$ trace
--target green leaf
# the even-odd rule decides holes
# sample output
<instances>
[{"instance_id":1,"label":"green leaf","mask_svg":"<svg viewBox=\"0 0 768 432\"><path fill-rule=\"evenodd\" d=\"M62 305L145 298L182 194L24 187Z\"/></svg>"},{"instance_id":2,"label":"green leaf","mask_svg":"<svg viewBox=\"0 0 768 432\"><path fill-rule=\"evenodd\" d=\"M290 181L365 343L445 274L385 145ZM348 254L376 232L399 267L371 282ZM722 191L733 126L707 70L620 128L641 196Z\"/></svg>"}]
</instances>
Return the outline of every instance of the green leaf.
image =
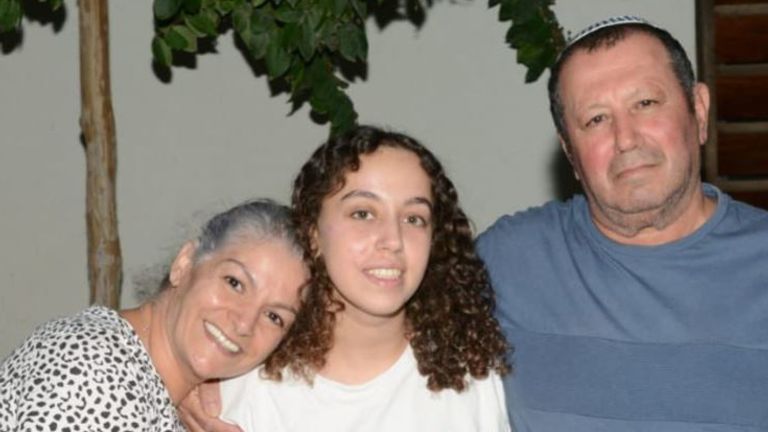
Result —
<instances>
[{"instance_id":1,"label":"green leaf","mask_svg":"<svg viewBox=\"0 0 768 432\"><path fill-rule=\"evenodd\" d=\"M17 29L21 21L22 13L20 2L17 0L0 0L0 33L1 33Z\"/></svg>"},{"instance_id":2,"label":"green leaf","mask_svg":"<svg viewBox=\"0 0 768 432\"><path fill-rule=\"evenodd\" d=\"M258 33L256 34L251 34L248 39L247 46L249 47L249 51L251 55L255 60L259 60L265 57L267 52L267 47L269 46L270 38L269 33Z\"/></svg>"},{"instance_id":3,"label":"green leaf","mask_svg":"<svg viewBox=\"0 0 768 432\"><path fill-rule=\"evenodd\" d=\"M551 8L555 0L489 0L489 7L500 5L499 21L512 21L505 38L508 44L517 51L517 61L527 67L526 82L532 82L539 78L545 69L554 63L558 53L564 45L564 35Z\"/></svg>"},{"instance_id":4,"label":"green leaf","mask_svg":"<svg viewBox=\"0 0 768 432\"><path fill-rule=\"evenodd\" d=\"M266 53L265 60L269 76L273 79L283 75L290 65L291 57L287 51L281 46L277 38L272 38L269 42Z\"/></svg>"},{"instance_id":5,"label":"green leaf","mask_svg":"<svg viewBox=\"0 0 768 432\"><path fill-rule=\"evenodd\" d=\"M339 90L339 96L335 105L334 106L334 111L330 116L332 126L331 129L331 134L335 136L336 135L341 134L351 129L355 125L358 116L354 109L352 102L348 96L343 92Z\"/></svg>"},{"instance_id":6,"label":"green leaf","mask_svg":"<svg viewBox=\"0 0 768 432\"><path fill-rule=\"evenodd\" d=\"M184 11L188 14L196 14L200 11L202 4L202 0L183 0L183 7Z\"/></svg>"},{"instance_id":7,"label":"green leaf","mask_svg":"<svg viewBox=\"0 0 768 432\"><path fill-rule=\"evenodd\" d=\"M308 68L305 70L303 86L310 89L310 104L316 112L323 114L327 113L332 104L333 95L336 90L335 85L336 80L330 71L330 63L328 59L324 57L319 57L312 61Z\"/></svg>"},{"instance_id":8,"label":"green leaf","mask_svg":"<svg viewBox=\"0 0 768 432\"><path fill-rule=\"evenodd\" d=\"M329 91L322 91L326 89L318 86L312 89L312 94L309 100L311 106L313 110L321 114L327 114L330 109L331 111L332 103L332 99L329 95Z\"/></svg>"},{"instance_id":9,"label":"green leaf","mask_svg":"<svg viewBox=\"0 0 768 432\"><path fill-rule=\"evenodd\" d=\"M170 27L164 38L169 47L175 50L180 50L188 52L196 52L197 48L197 38L193 32L185 26L179 25L175 25Z\"/></svg>"},{"instance_id":10,"label":"green leaf","mask_svg":"<svg viewBox=\"0 0 768 432\"><path fill-rule=\"evenodd\" d=\"M266 2L268 0L252 0L252 6L256 8L260 6Z\"/></svg>"},{"instance_id":11,"label":"green leaf","mask_svg":"<svg viewBox=\"0 0 768 432\"><path fill-rule=\"evenodd\" d=\"M196 38L200 38L205 36L206 35L203 31L199 30L193 25L192 25L190 20L190 16L184 16L184 23L185 27L191 31L195 36Z\"/></svg>"},{"instance_id":12,"label":"green leaf","mask_svg":"<svg viewBox=\"0 0 768 432\"><path fill-rule=\"evenodd\" d=\"M233 26L235 30L240 36L244 41L250 32L250 24L251 20L252 8L249 4L245 3L235 8L232 14L232 20Z\"/></svg>"},{"instance_id":13,"label":"green leaf","mask_svg":"<svg viewBox=\"0 0 768 432\"><path fill-rule=\"evenodd\" d=\"M305 78L306 76L305 72L309 66L308 63L296 61L297 62L292 62L291 66L288 71L287 74L293 78L290 80L291 88L291 96L290 101L292 102L305 95L304 94L309 88L308 84ZM298 105L295 109L299 109Z\"/></svg>"},{"instance_id":14,"label":"green leaf","mask_svg":"<svg viewBox=\"0 0 768 432\"><path fill-rule=\"evenodd\" d=\"M282 31L282 45L289 53L294 51L299 45L301 41L302 35L301 27L295 23L292 23L285 25Z\"/></svg>"},{"instance_id":15,"label":"green leaf","mask_svg":"<svg viewBox=\"0 0 768 432\"><path fill-rule=\"evenodd\" d=\"M161 37L155 36L152 42L152 50L153 56L155 61L162 66L169 67L171 66L172 57L172 53L171 49L168 45Z\"/></svg>"},{"instance_id":16,"label":"green leaf","mask_svg":"<svg viewBox=\"0 0 768 432\"><path fill-rule=\"evenodd\" d=\"M344 58L352 62L359 60L364 61L367 56L367 42L364 30L363 28L352 23L347 23L339 30L339 51Z\"/></svg>"},{"instance_id":17,"label":"green leaf","mask_svg":"<svg viewBox=\"0 0 768 432\"><path fill-rule=\"evenodd\" d=\"M298 45L299 51L305 61L309 61L314 54L317 47L317 40L315 32L310 23L309 20L304 20L300 26L301 34Z\"/></svg>"},{"instance_id":18,"label":"green leaf","mask_svg":"<svg viewBox=\"0 0 768 432\"><path fill-rule=\"evenodd\" d=\"M323 21L324 17L323 10L317 7L313 7L308 9L305 13L305 19L308 26L314 31L318 29Z\"/></svg>"},{"instance_id":19,"label":"green leaf","mask_svg":"<svg viewBox=\"0 0 768 432\"><path fill-rule=\"evenodd\" d=\"M234 0L218 0L215 8L222 16L230 14L233 11L237 4Z\"/></svg>"},{"instance_id":20,"label":"green leaf","mask_svg":"<svg viewBox=\"0 0 768 432\"><path fill-rule=\"evenodd\" d=\"M544 63L536 63L528 65L528 69L525 76L525 83L531 83L536 81L546 69L548 65Z\"/></svg>"},{"instance_id":21,"label":"green leaf","mask_svg":"<svg viewBox=\"0 0 768 432\"><path fill-rule=\"evenodd\" d=\"M298 10L293 9L288 3L284 3L276 10L274 15L276 20L285 23L295 23L301 20L303 16L303 12Z\"/></svg>"},{"instance_id":22,"label":"green leaf","mask_svg":"<svg viewBox=\"0 0 768 432\"><path fill-rule=\"evenodd\" d=\"M335 25L337 22L333 20L326 20L321 22L320 26L318 27L317 32L318 38L321 43L331 51L339 51L339 39L336 30Z\"/></svg>"},{"instance_id":23,"label":"green leaf","mask_svg":"<svg viewBox=\"0 0 768 432\"><path fill-rule=\"evenodd\" d=\"M49 4L52 10L55 11L59 9L63 4L63 0L49 0Z\"/></svg>"},{"instance_id":24,"label":"green leaf","mask_svg":"<svg viewBox=\"0 0 768 432\"><path fill-rule=\"evenodd\" d=\"M154 0L154 4L153 6L155 17L160 21L167 20L171 18L176 15L180 8L183 0Z\"/></svg>"},{"instance_id":25,"label":"green leaf","mask_svg":"<svg viewBox=\"0 0 768 432\"><path fill-rule=\"evenodd\" d=\"M214 13L204 11L199 14L185 17L185 22L189 28L193 30L197 35L198 37L209 36L214 36L218 35L218 15Z\"/></svg>"},{"instance_id":26,"label":"green leaf","mask_svg":"<svg viewBox=\"0 0 768 432\"><path fill-rule=\"evenodd\" d=\"M543 48L539 45L529 44L525 44L517 49L517 58L519 63L529 66L536 64L538 60L543 52Z\"/></svg>"},{"instance_id":27,"label":"green leaf","mask_svg":"<svg viewBox=\"0 0 768 432\"><path fill-rule=\"evenodd\" d=\"M272 32L276 30L277 26L274 19L269 12L269 10L265 10L265 7L260 9L254 9L251 14L250 21L249 25L250 25L251 32L256 33Z\"/></svg>"},{"instance_id":28,"label":"green leaf","mask_svg":"<svg viewBox=\"0 0 768 432\"><path fill-rule=\"evenodd\" d=\"M362 20L366 20L367 18L367 4L365 1L359 0L351 0L351 3L358 17Z\"/></svg>"},{"instance_id":29,"label":"green leaf","mask_svg":"<svg viewBox=\"0 0 768 432\"><path fill-rule=\"evenodd\" d=\"M333 0L333 8L334 16L340 17L344 12L348 4L349 0Z\"/></svg>"}]
</instances>

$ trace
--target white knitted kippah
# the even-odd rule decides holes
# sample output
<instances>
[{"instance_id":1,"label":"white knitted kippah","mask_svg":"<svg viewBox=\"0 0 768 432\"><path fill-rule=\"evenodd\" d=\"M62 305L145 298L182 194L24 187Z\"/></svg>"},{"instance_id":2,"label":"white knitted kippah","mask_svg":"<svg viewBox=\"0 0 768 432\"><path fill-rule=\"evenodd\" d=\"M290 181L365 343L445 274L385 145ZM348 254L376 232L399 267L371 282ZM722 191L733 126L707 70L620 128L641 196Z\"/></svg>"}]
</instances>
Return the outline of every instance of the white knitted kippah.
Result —
<instances>
[{"instance_id":1,"label":"white knitted kippah","mask_svg":"<svg viewBox=\"0 0 768 432\"><path fill-rule=\"evenodd\" d=\"M655 26L645 19L635 16L624 15L626 16L621 16L611 17L595 23L582 30L567 42L566 48L572 45L581 39L594 32L604 28L620 25L633 24L643 24L655 27Z\"/></svg>"}]
</instances>

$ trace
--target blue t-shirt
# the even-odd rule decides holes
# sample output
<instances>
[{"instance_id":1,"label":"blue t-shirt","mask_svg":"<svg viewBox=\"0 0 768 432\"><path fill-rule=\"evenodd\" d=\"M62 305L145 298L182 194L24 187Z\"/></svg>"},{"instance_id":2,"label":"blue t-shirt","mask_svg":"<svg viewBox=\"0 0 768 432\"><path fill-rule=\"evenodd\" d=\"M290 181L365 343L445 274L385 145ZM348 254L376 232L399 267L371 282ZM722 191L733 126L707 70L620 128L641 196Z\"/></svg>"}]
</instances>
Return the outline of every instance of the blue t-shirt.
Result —
<instances>
[{"instance_id":1,"label":"blue t-shirt","mask_svg":"<svg viewBox=\"0 0 768 432\"><path fill-rule=\"evenodd\" d=\"M737 202L711 185L704 185L704 193L717 199L717 210L701 228L683 239L660 246L632 246L619 244L601 235L590 218L587 201L580 195L565 203L554 202L510 216L502 217L478 239L478 250L488 268L497 299L497 315L508 340L515 346L510 359L515 370L505 378L509 418L517 432L580 431L768 431L768 212Z\"/></svg>"}]
</instances>

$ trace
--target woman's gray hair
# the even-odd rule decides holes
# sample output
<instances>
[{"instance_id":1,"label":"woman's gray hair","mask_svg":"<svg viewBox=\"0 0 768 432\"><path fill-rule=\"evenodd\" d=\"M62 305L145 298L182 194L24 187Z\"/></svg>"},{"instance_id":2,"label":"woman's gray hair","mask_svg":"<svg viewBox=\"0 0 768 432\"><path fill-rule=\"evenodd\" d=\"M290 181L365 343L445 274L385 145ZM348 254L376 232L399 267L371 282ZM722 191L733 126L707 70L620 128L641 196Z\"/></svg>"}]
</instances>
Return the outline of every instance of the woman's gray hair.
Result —
<instances>
[{"instance_id":1,"label":"woman's gray hair","mask_svg":"<svg viewBox=\"0 0 768 432\"><path fill-rule=\"evenodd\" d=\"M303 252L298 242L291 216L291 209L266 198L245 202L229 209L214 216L204 225L198 238L195 253L195 262L199 261L238 238L246 238L250 240L280 240L290 247L298 256L302 256Z\"/></svg>"},{"instance_id":2,"label":"woman's gray hair","mask_svg":"<svg viewBox=\"0 0 768 432\"><path fill-rule=\"evenodd\" d=\"M201 231L196 240L194 259L195 264L205 259L218 250L238 240L259 241L279 241L286 245L298 257L303 258L303 250L298 241L290 208L268 199L257 199L239 204L210 218L202 227ZM136 299L140 302L147 301L158 295L169 286L169 264L149 268L133 278L136 289Z\"/></svg>"}]
</instances>

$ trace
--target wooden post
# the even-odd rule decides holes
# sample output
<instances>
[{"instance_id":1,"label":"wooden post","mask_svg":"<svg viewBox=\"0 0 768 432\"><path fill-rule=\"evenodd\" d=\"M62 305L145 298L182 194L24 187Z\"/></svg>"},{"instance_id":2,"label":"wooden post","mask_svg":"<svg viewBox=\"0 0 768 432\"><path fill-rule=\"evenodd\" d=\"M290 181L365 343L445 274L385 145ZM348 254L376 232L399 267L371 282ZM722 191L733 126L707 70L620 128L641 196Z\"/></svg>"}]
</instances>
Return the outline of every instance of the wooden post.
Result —
<instances>
[{"instance_id":1,"label":"wooden post","mask_svg":"<svg viewBox=\"0 0 768 432\"><path fill-rule=\"evenodd\" d=\"M108 0L79 0L80 77L81 93L81 126L86 156L87 179L86 184L86 215L88 250L88 267L91 303L115 308L119 307L122 272L122 263L117 224L115 183L117 162L115 125L111 99L109 57Z\"/></svg>"}]
</instances>

